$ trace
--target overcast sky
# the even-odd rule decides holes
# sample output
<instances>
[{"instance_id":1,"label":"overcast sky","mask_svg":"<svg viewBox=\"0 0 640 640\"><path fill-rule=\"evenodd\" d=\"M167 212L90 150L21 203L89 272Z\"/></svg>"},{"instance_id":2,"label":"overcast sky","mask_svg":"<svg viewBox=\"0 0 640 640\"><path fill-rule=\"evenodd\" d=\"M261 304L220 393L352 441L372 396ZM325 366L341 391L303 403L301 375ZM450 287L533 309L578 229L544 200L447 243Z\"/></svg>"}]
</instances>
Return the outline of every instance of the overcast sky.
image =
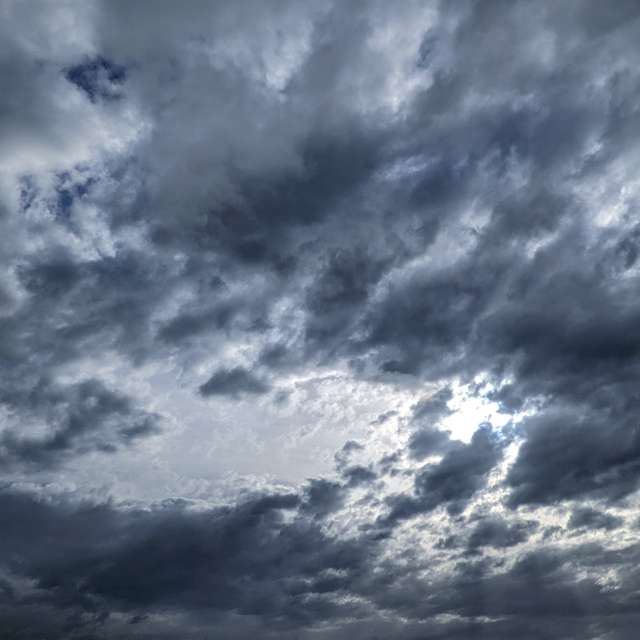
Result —
<instances>
[{"instance_id":1,"label":"overcast sky","mask_svg":"<svg viewBox=\"0 0 640 640\"><path fill-rule=\"evenodd\" d=\"M0 637L6 640L636 640L640 618L640 6L638 0L446 1L64 1L0 0Z\"/></svg>"}]
</instances>

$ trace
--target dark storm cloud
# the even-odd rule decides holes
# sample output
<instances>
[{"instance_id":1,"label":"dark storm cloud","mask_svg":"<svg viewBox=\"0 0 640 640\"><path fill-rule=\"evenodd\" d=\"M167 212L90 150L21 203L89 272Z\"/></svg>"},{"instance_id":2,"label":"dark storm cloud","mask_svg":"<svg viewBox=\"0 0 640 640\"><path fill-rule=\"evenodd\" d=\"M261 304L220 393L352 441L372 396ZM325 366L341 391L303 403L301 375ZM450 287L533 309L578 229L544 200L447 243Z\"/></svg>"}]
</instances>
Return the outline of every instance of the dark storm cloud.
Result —
<instances>
[{"instance_id":1,"label":"dark storm cloud","mask_svg":"<svg viewBox=\"0 0 640 640\"><path fill-rule=\"evenodd\" d=\"M36 469L58 465L69 457L92 451L112 453L136 440L159 432L160 417L136 408L131 399L110 390L97 380L90 379L74 385L64 386L55 385L45 379L40 379L33 388L1 389L0 402L12 411L18 411L24 421L30 420L48 425L49 429L45 436L24 435L25 428L6 429L0 437L0 459L5 465L24 464Z\"/></svg>"},{"instance_id":2,"label":"dark storm cloud","mask_svg":"<svg viewBox=\"0 0 640 640\"><path fill-rule=\"evenodd\" d=\"M342 477L346 479L348 486L353 487L365 484L369 484L378 478L377 474L369 468L361 465L354 465L346 468L342 470Z\"/></svg>"},{"instance_id":3,"label":"dark storm cloud","mask_svg":"<svg viewBox=\"0 0 640 640\"><path fill-rule=\"evenodd\" d=\"M297 265L298 257L295 252L297 233L303 234L306 227L319 224L335 216L335 209L342 199L364 185L377 165L378 143L374 132L344 131L338 133L328 132L320 138L313 135L301 142L300 161L303 170L279 169L269 182L263 182L241 172L232 171L228 177L236 190L243 195L239 204L210 205L205 202L196 204L202 210L178 221L166 220L161 228L156 228L152 238L165 244L183 246L189 251L214 251L231 262L232 268L261 269L267 268L286 277ZM368 134L375 136L370 141Z\"/></svg>"},{"instance_id":4,"label":"dark storm cloud","mask_svg":"<svg viewBox=\"0 0 640 640\"><path fill-rule=\"evenodd\" d=\"M389 357L381 363L381 369L386 372L413 374L418 373L423 362L427 362L441 374L446 373L459 360L464 340L468 337L472 320L480 312L485 293L484 284L478 281L482 276L445 270L445 273L429 276L420 276L401 284L389 287L385 298L369 310L366 320L366 347L380 350L382 354L388 353Z\"/></svg>"},{"instance_id":5,"label":"dark storm cloud","mask_svg":"<svg viewBox=\"0 0 640 640\"><path fill-rule=\"evenodd\" d=\"M450 441L449 437L447 433L436 429L426 428L428 429L422 429L412 435L409 442L409 446L412 456L418 460L430 455L441 451Z\"/></svg>"},{"instance_id":6,"label":"dark storm cloud","mask_svg":"<svg viewBox=\"0 0 640 640\"><path fill-rule=\"evenodd\" d=\"M114 347L136 361L147 355L151 339L148 315L163 298L163 287L158 278L161 274L170 279L177 276L158 261L124 249L111 256L105 256L92 260L80 260L64 248L55 246L26 264L19 264L16 270L19 281L28 297L20 309L11 316L2 318L3 344L7 357L20 366L31 367L35 359L40 367L53 368L77 359L86 350L99 351L109 347Z\"/></svg>"},{"instance_id":7,"label":"dark storm cloud","mask_svg":"<svg viewBox=\"0 0 640 640\"><path fill-rule=\"evenodd\" d=\"M623 498L636 490L639 481L640 457L640 439L633 402L625 402L619 411L613 411L609 402L598 411L587 405L586 409L580 405L557 411L543 412L526 420L523 428L526 438L507 477L507 483L512 489L509 501L512 506L524 504L550 504L570 498L592 497L615 501Z\"/></svg>"},{"instance_id":8,"label":"dark storm cloud","mask_svg":"<svg viewBox=\"0 0 640 640\"><path fill-rule=\"evenodd\" d=\"M412 421L419 423L427 422L433 425L443 418L452 413L451 409L449 409L448 404L452 399L453 395L450 388L446 387L439 390L431 396L420 401L413 408Z\"/></svg>"},{"instance_id":9,"label":"dark storm cloud","mask_svg":"<svg viewBox=\"0 0 640 640\"><path fill-rule=\"evenodd\" d=\"M622 518L588 507L578 507L572 511L571 516L567 525L569 529L584 528L592 530L597 529L612 530L620 527L624 522Z\"/></svg>"},{"instance_id":10,"label":"dark storm cloud","mask_svg":"<svg viewBox=\"0 0 640 640\"><path fill-rule=\"evenodd\" d=\"M121 85L126 81L126 70L124 66L111 62L103 57L99 56L71 67L67 70L65 76L67 80L75 85L86 94L89 99L93 102L99 99L108 100L113 100L121 97Z\"/></svg>"},{"instance_id":11,"label":"dark storm cloud","mask_svg":"<svg viewBox=\"0 0 640 640\"><path fill-rule=\"evenodd\" d=\"M490 638L508 637L516 633L528 638L553 638L555 633L561 632L568 637L595 637L610 626L609 618L623 620L632 614L633 604L625 596L637 579L637 569L626 573L621 585L612 589L605 588L592 577L578 577L578 571L593 568L594 564L590 559L595 556L596 564L603 562L612 569L623 567L638 553L637 545L616 556L603 555L602 548L596 545L588 548L577 547L570 549L551 548L518 554L512 567L506 568L499 560L496 565L487 559L459 562L452 573L427 586L405 574L390 580L376 592L378 607L396 606L404 615L428 616L447 613L462 617L460 638L470 639L479 635ZM448 637L446 628L432 631L425 637ZM478 615L487 616L487 620L479 625L473 617Z\"/></svg>"},{"instance_id":12,"label":"dark storm cloud","mask_svg":"<svg viewBox=\"0 0 640 640\"><path fill-rule=\"evenodd\" d=\"M343 471L349 464L349 462L353 454L364 451L365 447L360 443L354 440L348 440L339 451L334 454L334 459L337 471Z\"/></svg>"},{"instance_id":13,"label":"dark storm cloud","mask_svg":"<svg viewBox=\"0 0 640 640\"><path fill-rule=\"evenodd\" d=\"M342 505L344 501L343 487L339 483L330 481L325 479L312 479L307 485L304 490L304 500L301 506L301 510L321 517L339 509Z\"/></svg>"},{"instance_id":14,"label":"dark storm cloud","mask_svg":"<svg viewBox=\"0 0 640 640\"><path fill-rule=\"evenodd\" d=\"M205 397L216 395L225 395L235 397L244 394L263 394L269 391L269 386L261 380L250 371L241 367L227 368L216 370L208 380L199 387L200 394Z\"/></svg>"},{"instance_id":15,"label":"dark storm cloud","mask_svg":"<svg viewBox=\"0 0 640 640\"><path fill-rule=\"evenodd\" d=\"M409 441L409 449L412 457L419 460L427 456L441 452L447 448L451 441L448 433L437 428L438 422L452 413L447 404L453 397L451 390L446 386L428 398L422 400L413 408L412 425L416 429L412 434Z\"/></svg>"},{"instance_id":16,"label":"dark storm cloud","mask_svg":"<svg viewBox=\"0 0 640 640\"><path fill-rule=\"evenodd\" d=\"M438 540L436 548L446 550L453 550L464 548L466 556L480 555L488 548L505 550L527 541L538 530L538 524L532 520L520 520L510 521L501 516L492 514L484 516L474 514L468 520L464 529L456 527L461 523L454 523L451 528L454 532Z\"/></svg>"},{"instance_id":17,"label":"dark storm cloud","mask_svg":"<svg viewBox=\"0 0 640 640\"><path fill-rule=\"evenodd\" d=\"M483 547L506 548L514 546L526 541L531 534L536 528L536 523L532 521L510 523L501 518L495 518L489 517L482 519L474 529L468 539L467 547L469 551L475 551Z\"/></svg>"},{"instance_id":18,"label":"dark storm cloud","mask_svg":"<svg viewBox=\"0 0 640 640\"><path fill-rule=\"evenodd\" d=\"M458 576L454 579L455 591L434 596L435 601L443 604L449 597L460 598L459 607L468 616L483 610L487 616L522 616L523 622L540 616L552 619L564 616L578 617L606 612L624 612L625 604L616 601L616 594L609 595L593 580L576 581L573 572L567 565L573 558L572 552L564 553L553 551L536 551L521 555L511 569L503 572L491 573L485 564L470 564L461 566ZM576 623L578 628L587 621Z\"/></svg>"},{"instance_id":19,"label":"dark storm cloud","mask_svg":"<svg viewBox=\"0 0 640 640\"><path fill-rule=\"evenodd\" d=\"M373 256L361 249L357 248L352 250L338 250L330 254L312 285L307 291L306 300L309 316L306 326L306 340L324 349L330 348L331 341L344 332L366 302L377 281L389 265L389 259Z\"/></svg>"},{"instance_id":20,"label":"dark storm cloud","mask_svg":"<svg viewBox=\"0 0 640 640\"><path fill-rule=\"evenodd\" d=\"M622 585L607 591L590 578L577 579L573 571L605 565L622 569L638 558L637 545L611 553L596 545L522 553L511 568L492 567L486 562L459 562L451 575L440 577L428 592L413 573L387 565L375 572L370 564L379 544L363 538L340 539L322 532L318 522L296 512L302 502L295 494L261 495L229 507L201 511L170 503L150 510L121 510L109 505L81 505L58 501L37 501L33 497L4 488L0 496L3 512L13 515L5 527L0 557L6 583L2 603L8 621L18 619L23 626L8 637L23 637L19 633L41 634L48 623L52 639L81 630L97 638L118 637L118 620L122 617L153 633L155 616L165 611L182 612L186 630L208 623L223 624L232 611L259 618L269 636L328 620L356 617L364 624L363 614L373 605L415 621L451 612L470 619L457 627L431 622L425 636L416 636L410 627L395 630L398 637L472 637L475 632L497 640L506 629L521 630L525 637L536 637L528 630L540 615L552 631L560 629L577 636L594 637L608 615L630 615L635 605L625 598L625 589L639 582L637 569L625 570ZM503 621L478 624L471 619L481 614ZM359 597L360 604L344 602L346 593ZM42 617L26 618L35 607L42 611ZM33 581L30 587L19 579L26 577Z\"/></svg>"},{"instance_id":21,"label":"dark storm cloud","mask_svg":"<svg viewBox=\"0 0 640 640\"><path fill-rule=\"evenodd\" d=\"M429 512L440 506L445 506L451 515L461 512L477 491L485 486L490 472L501 459L503 445L490 426L486 425L479 428L474 434L469 444L456 443L444 456L441 461L435 464L427 464L415 476L413 496L399 495L389 499L390 511L381 523L388 525Z\"/></svg>"},{"instance_id":22,"label":"dark storm cloud","mask_svg":"<svg viewBox=\"0 0 640 640\"><path fill-rule=\"evenodd\" d=\"M137 400L89 375L72 384L57 380L58 369L91 354L98 354L109 348L123 349L133 359L146 352L144 345L149 342L146 324L151 292L154 267L136 256L122 252L115 257L96 260L79 260L63 249L52 247L47 253L16 268L16 274L26 296L21 306L15 313L0 318L0 350L5 368L0 385L0 402L14 419L0 437L2 456L7 463L28 462L32 468L54 466L73 456L91 451L111 452L158 431L162 418L139 407ZM29 425L35 427L37 435L31 435Z\"/></svg>"},{"instance_id":23,"label":"dark storm cloud","mask_svg":"<svg viewBox=\"0 0 640 640\"><path fill-rule=\"evenodd\" d=\"M39 502L27 495L4 490L0 500L3 512L12 514L4 530L1 563L12 579L25 576L35 581L36 598L75 615L90 628L97 613L123 612L135 617L163 609L201 611L203 615L233 611L259 617L270 624L305 624L336 615L349 615L358 609L340 602L339 595L364 573L372 547L362 540L338 540L323 533L317 525L301 517L287 523L282 513L294 511L301 500L296 495L264 495L232 507L200 512L170 505L149 511L119 511L108 505L97 506ZM34 601L34 595L8 592L16 608L26 607ZM37 630L40 624L36 618L24 630ZM144 617L138 617L138 624L144 625Z\"/></svg>"}]
</instances>

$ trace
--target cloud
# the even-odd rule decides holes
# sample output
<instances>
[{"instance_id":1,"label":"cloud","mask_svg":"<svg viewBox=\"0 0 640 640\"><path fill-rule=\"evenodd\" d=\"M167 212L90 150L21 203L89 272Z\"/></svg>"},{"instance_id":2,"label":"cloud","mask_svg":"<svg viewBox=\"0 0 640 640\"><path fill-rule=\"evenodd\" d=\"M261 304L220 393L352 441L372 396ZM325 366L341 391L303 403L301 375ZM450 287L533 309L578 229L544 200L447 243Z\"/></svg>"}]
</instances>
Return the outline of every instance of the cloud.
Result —
<instances>
[{"instance_id":1,"label":"cloud","mask_svg":"<svg viewBox=\"0 0 640 640\"><path fill-rule=\"evenodd\" d=\"M482 518L469 537L467 547L469 551L475 551L483 547L506 548L514 546L526 541L531 534L536 529L537 525L534 521L510 523L501 518L489 518Z\"/></svg>"},{"instance_id":2,"label":"cloud","mask_svg":"<svg viewBox=\"0 0 640 640\"><path fill-rule=\"evenodd\" d=\"M97 506L39 502L27 495L4 490L2 496L3 509L14 514L4 536L2 563L14 577L30 577L45 602L74 613L89 626L97 612L126 612L144 624L146 614L165 609L199 611L204 615L233 611L288 625L324 619L341 610L344 615L352 609L336 598L365 568L371 545L359 540L339 540L324 534L316 524L301 517L287 523L283 514L297 508L300 499L293 494L263 495L232 507L198 512L170 505L149 511L120 511L108 505ZM29 596L12 595L19 607L28 606ZM47 536L57 541L51 549L42 544ZM25 629L39 629L37 617ZM11 557L21 557L20 564L12 566Z\"/></svg>"},{"instance_id":3,"label":"cloud","mask_svg":"<svg viewBox=\"0 0 640 640\"><path fill-rule=\"evenodd\" d=\"M390 511L382 523L388 525L429 512L440 506L445 506L450 514L456 514L461 512L477 491L485 486L489 474L502 457L502 445L489 425L483 425L475 432L469 444L459 443L443 456L440 462L426 465L415 475L413 496L399 495L389 499Z\"/></svg>"},{"instance_id":4,"label":"cloud","mask_svg":"<svg viewBox=\"0 0 640 640\"><path fill-rule=\"evenodd\" d=\"M569 529L584 528L594 530L600 529L611 530L618 528L624 523L623 519L610 514L587 507L580 507L573 510L567 525Z\"/></svg>"},{"instance_id":5,"label":"cloud","mask_svg":"<svg viewBox=\"0 0 640 640\"><path fill-rule=\"evenodd\" d=\"M25 422L30 418L37 422L44 422L47 427L46 436L25 435L18 428L5 430L0 437L0 461L9 466L18 464L37 469L60 465L66 459L89 452L115 453L119 448L128 446L137 440L160 432L161 416L136 408L131 399L108 389L99 381L91 379L64 388L42 378L33 388L4 390L0 398L5 406L18 413Z\"/></svg>"},{"instance_id":6,"label":"cloud","mask_svg":"<svg viewBox=\"0 0 640 640\"><path fill-rule=\"evenodd\" d=\"M242 394L264 394L269 390L269 386L249 371L241 367L235 367L229 369L223 368L214 372L208 380L199 387L199 391L202 396L207 397L215 395L231 396L235 397Z\"/></svg>"},{"instance_id":7,"label":"cloud","mask_svg":"<svg viewBox=\"0 0 640 640\"><path fill-rule=\"evenodd\" d=\"M27 494L4 488L0 498L4 510L13 514L5 529L0 558L8 579L1 610L10 605L14 613L6 619L20 620L22 631L41 633L47 623L54 636L83 631L97 638L118 637L119 619L133 621L142 629L155 629L167 612L180 613L187 634L213 621L226 626L239 613L249 621L257 617L268 635L292 633L302 625L321 625L324 620L355 619L366 634L366 618L376 606L415 621L394 632L399 637L413 638L418 620L455 612L469 618L452 627L448 622L427 622L426 637L469 637L480 630L497 640L506 629L519 629L533 639L533 623L538 615L547 619L548 633L555 629L588 634L592 624L601 625L601 616L620 615L620 621L633 610L625 600L623 585L608 591L591 578L575 580L573 565L586 569L597 565L624 566L639 553L636 545L614 556L600 547L551 548L519 554L512 567L491 566L485 562L460 562L451 575L441 574L427 593L415 575L384 563L376 569L371 565L380 544L366 538L339 538L322 532L321 520L307 518L299 496L292 494L260 494L229 507L195 509L186 504L167 504L150 509L125 509L106 504L78 504L62 500L42 502ZM472 619L482 612L492 618L480 626ZM25 617L36 606L40 607L44 617ZM416 591L400 598L412 580ZM625 579L625 585L638 578L635 569ZM45 539L56 539L54 546L42 544ZM236 632L242 634L241 619L236 621Z\"/></svg>"},{"instance_id":8,"label":"cloud","mask_svg":"<svg viewBox=\"0 0 640 640\"><path fill-rule=\"evenodd\" d=\"M580 406L573 410L547 411L527 419L523 427L526 438L519 451L518 456L507 477L507 483L511 490L509 501L512 506L527 504L548 504L573 498L595 497L614 502L634 492L638 485L636 470L639 464L638 431L626 406L621 414L608 409L580 415Z\"/></svg>"},{"instance_id":9,"label":"cloud","mask_svg":"<svg viewBox=\"0 0 640 640\"><path fill-rule=\"evenodd\" d=\"M347 481L349 486L352 487L370 483L377 479L376 473L369 468L361 465L354 465L346 468L342 470L342 475Z\"/></svg>"},{"instance_id":10,"label":"cloud","mask_svg":"<svg viewBox=\"0 0 640 640\"><path fill-rule=\"evenodd\" d=\"M566 638L627 640L636 636L639 552L627 527L636 519L640 454L638 425L640 230L637 220L640 63L637 2L446 3L247 2L238 3L61 2L39 8L8 0L0 10L0 512L0 626L8 638L203 638L215 628L221 637L306 640ZM452 390L463 388L479 408L462 442L443 427L459 408Z\"/></svg>"},{"instance_id":11,"label":"cloud","mask_svg":"<svg viewBox=\"0 0 640 640\"><path fill-rule=\"evenodd\" d=\"M448 433L437 428L438 422L452 413L447 404L453 397L451 390L446 386L429 397L420 401L413 409L412 422L416 429L412 434L408 444L411 456L419 460L429 455L442 452L451 444L450 438Z\"/></svg>"},{"instance_id":12,"label":"cloud","mask_svg":"<svg viewBox=\"0 0 640 640\"><path fill-rule=\"evenodd\" d=\"M113 100L120 97L120 87L126 80L126 69L121 65L113 63L103 57L99 56L68 68L66 75L67 80L83 91L93 103L98 99L107 100Z\"/></svg>"}]
</instances>

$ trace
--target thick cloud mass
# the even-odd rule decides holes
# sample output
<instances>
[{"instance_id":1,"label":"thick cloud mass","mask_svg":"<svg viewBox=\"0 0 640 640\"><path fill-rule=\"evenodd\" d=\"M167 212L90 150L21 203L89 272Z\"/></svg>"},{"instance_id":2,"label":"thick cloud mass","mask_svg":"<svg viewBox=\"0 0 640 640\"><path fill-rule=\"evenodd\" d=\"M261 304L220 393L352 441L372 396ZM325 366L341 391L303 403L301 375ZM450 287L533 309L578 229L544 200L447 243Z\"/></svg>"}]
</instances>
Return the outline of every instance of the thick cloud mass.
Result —
<instances>
[{"instance_id":1,"label":"thick cloud mass","mask_svg":"<svg viewBox=\"0 0 640 640\"><path fill-rule=\"evenodd\" d=\"M640 4L631 1L451 2L314 1L165 2L0 0L0 636L8 640L233 639L340 640L536 639L625 640L636 638L639 606L640 374Z\"/></svg>"}]
</instances>

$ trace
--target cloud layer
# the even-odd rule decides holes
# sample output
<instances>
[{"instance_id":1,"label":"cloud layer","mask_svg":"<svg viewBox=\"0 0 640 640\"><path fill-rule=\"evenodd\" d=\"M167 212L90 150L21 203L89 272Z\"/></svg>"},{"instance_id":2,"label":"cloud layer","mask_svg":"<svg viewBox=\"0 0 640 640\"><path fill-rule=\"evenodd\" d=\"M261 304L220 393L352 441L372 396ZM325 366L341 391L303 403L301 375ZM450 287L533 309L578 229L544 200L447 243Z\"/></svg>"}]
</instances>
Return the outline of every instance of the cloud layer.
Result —
<instances>
[{"instance_id":1,"label":"cloud layer","mask_svg":"<svg viewBox=\"0 0 640 640\"><path fill-rule=\"evenodd\" d=\"M639 598L640 338L639 100L640 96L640 9L635 2L330 2L70 2L34 4L7 0L0 5L0 514L0 625L8 640L265 638L343 640L530 639L629 640L636 637Z\"/></svg>"}]
</instances>

